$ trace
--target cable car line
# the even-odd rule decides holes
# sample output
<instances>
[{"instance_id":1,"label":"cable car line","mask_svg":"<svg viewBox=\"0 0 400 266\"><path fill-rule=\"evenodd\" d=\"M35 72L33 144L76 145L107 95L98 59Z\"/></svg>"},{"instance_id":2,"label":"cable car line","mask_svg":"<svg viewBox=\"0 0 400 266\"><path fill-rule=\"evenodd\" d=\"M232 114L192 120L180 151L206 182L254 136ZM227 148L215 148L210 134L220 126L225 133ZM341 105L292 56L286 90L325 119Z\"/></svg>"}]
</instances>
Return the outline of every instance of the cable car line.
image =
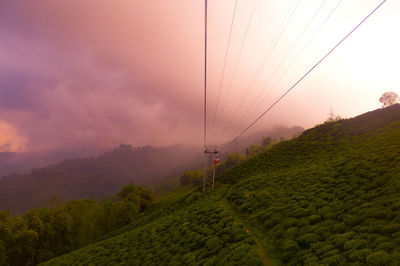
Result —
<instances>
[{"instance_id":1,"label":"cable car line","mask_svg":"<svg viewBox=\"0 0 400 266\"><path fill-rule=\"evenodd\" d=\"M231 41L232 31L234 23L237 7L237 0L235 0L235 4L231 22L229 36L227 45L225 53L223 68L219 84L217 96L217 100L215 106L212 122L211 127L211 137L213 134L212 132L215 131L215 126L214 128L216 116L218 110L218 106L220 97L221 89L223 81L225 74L226 65L229 51Z\"/></svg>"},{"instance_id":2,"label":"cable car line","mask_svg":"<svg viewBox=\"0 0 400 266\"><path fill-rule=\"evenodd\" d=\"M374 9L356 26L342 39L330 50L314 65L297 81L282 95L268 108L256 119L247 127L239 134L232 140L234 140L238 138L244 134L246 132L276 105L291 91L306 77L322 62L339 46L356 30L373 14L388 0L384 0Z\"/></svg>"},{"instance_id":3,"label":"cable car line","mask_svg":"<svg viewBox=\"0 0 400 266\"><path fill-rule=\"evenodd\" d=\"M265 52L259 65L257 69L254 77L249 83L245 91L244 97L241 97L241 102L245 102L259 77L263 70L265 66L280 40L286 29L286 28L292 19L301 1L302 0L298 0L293 2L285 16L278 31L275 34L271 42L271 46ZM232 123L234 118L235 118L237 113L241 111L242 106L245 106L239 104L239 106L234 112L231 118L227 124L226 131L229 132Z\"/></svg>"},{"instance_id":4,"label":"cable car line","mask_svg":"<svg viewBox=\"0 0 400 266\"><path fill-rule=\"evenodd\" d=\"M250 26L253 20L256 4L258 0L254 0L253 5L251 12L245 31L244 37L241 44L238 56L235 62L233 73L230 80L227 90L226 96L223 103L220 117L223 118L224 113L225 109L226 101L230 94L229 93L231 89L233 82L234 78L235 78L238 67L242 54L247 38ZM216 127L216 138L215 143L218 143L219 139L219 135L220 135Z\"/></svg>"},{"instance_id":5,"label":"cable car line","mask_svg":"<svg viewBox=\"0 0 400 266\"><path fill-rule=\"evenodd\" d=\"M277 81L273 84L268 92L252 111L252 112L247 118L251 117L257 109L261 104L261 103L265 101L269 95L270 92L278 85L282 78L286 75L288 71L298 59L313 39L322 28L332 15L339 6L343 1L344 0L339 0L338 2L331 11L326 18L319 27L310 37L305 44L299 51L296 56L290 63L285 70L280 76ZM266 84L264 88L266 88L267 84Z\"/></svg>"},{"instance_id":6,"label":"cable car line","mask_svg":"<svg viewBox=\"0 0 400 266\"><path fill-rule=\"evenodd\" d=\"M257 95L253 100L246 111L242 116L234 130L242 126L242 122L252 117L252 116L257 109L264 101L268 96L271 90L272 89L266 90L269 84L273 78L278 72L282 66L286 61L288 57L293 51L297 44L307 31L323 6L326 4L327 0L324 0L319 6L301 32L290 48L285 55L283 59L270 76L268 80L265 84L259 91ZM262 98L261 96L263 92L266 92ZM261 102L260 100L261 97Z\"/></svg>"},{"instance_id":7,"label":"cable car line","mask_svg":"<svg viewBox=\"0 0 400 266\"><path fill-rule=\"evenodd\" d=\"M322 23L320 25L318 29L316 29L306 42L302 48L299 51L296 56L290 63L285 70L274 84L272 87L272 89L276 87L276 86L287 73L291 68L293 65L299 58L300 57L311 42L317 35L326 23L334 13L344 0L339 0ZM231 137L231 138L236 134L235 131L230 131L232 132L228 132ZM268 93L264 98L262 102L265 100L268 95Z\"/></svg>"}]
</instances>

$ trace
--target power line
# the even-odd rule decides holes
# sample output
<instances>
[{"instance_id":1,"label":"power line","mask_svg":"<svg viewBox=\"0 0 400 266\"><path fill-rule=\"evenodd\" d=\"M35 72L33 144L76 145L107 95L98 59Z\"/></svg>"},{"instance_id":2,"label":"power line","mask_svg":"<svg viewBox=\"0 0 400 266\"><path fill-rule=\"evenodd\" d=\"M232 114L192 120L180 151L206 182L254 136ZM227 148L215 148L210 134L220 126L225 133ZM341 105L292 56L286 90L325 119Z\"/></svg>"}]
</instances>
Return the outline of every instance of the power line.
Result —
<instances>
[{"instance_id":1,"label":"power line","mask_svg":"<svg viewBox=\"0 0 400 266\"><path fill-rule=\"evenodd\" d=\"M380 4L365 17L358 25L354 28L342 39L327 53L310 69L296 82L281 96L265 111L254 121L245 129L237 136L233 139L236 139L241 136L250 128L257 122L270 110L278 103L293 89L310 73L323 61L342 43L360 26L387 1L383 0Z\"/></svg>"},{"instance_id":2,"label":"power line","mask_svg":"<svg viewBox=\"0 0 400 266\"><path fill-rule=\"evenodd\" d=\"M256 5L257 1L258 0L254 0L253 5L251 12L245 31L244 37L241 44L238 56L235 63L233 73L230 80L227 90L227 92L226 97L225 97L223 102L222 109L220 117L223 118L224 112L225 110L226 100L229 96L229 93L231 89L233 82L234 78L235 78L239 63L242 55L243 49L247 39L249 29L252 22ZM219 137L219 133L217 130L216 134L218 137L216 137L215 143L218 143Z\"/></svg>"},{"instance_id":3,"label":"power line","mask_svg":"<svg viewBox=\"0 0 400 266\"><path fill-rule=\"evenodd\" d=\"M319 6L303 29L301 33L300 33L295 41L287 52L283 59L278 66L277 66L272 74L269 78L265 85L260 89L257 95L253 100L249 107L246 111L242 116L237 125L234 129L235 130L241 126L243 122L250 118L265 99L268 95L271 90L268 90L265 96L256 104L256 103L258 99L259 101L262 94L265 90L272 79L274 77L285 62L296 46L305 33L307 31L317 15L321 9L325 4L328 0L324 0Z\"/></svg>"},{"instance_id":4,"label":"power line","mask_svg":"<svg viewBox=\"0 0 400 266\"><path fill-rule=\"evenodd\" d=\"M247 119L252 116L257 109L261 104L261 103L265 101L272 89L276 87L277 85L281 80L287 73L288 71L293 65L304 51L306 48L316 35L322 28L332 15L339 6L343 1L344 0L339 0L338 2L330 12L323 22L319 27L310 37L305 44L300 50L297 54L296 56L290 63L285 70L280 76L276 82L273 85L268 92L256 106L253 110L250 115L247 116ZM266 84L264 88L266 88L268 84Z\"/></svg>"},{"instance_id":5,"label":"power line","mask_svg":"<svg viewBox=\"0 0 400 266\"><path fill-rule=\"evenodd\" d=\"M266 50L258 67L255 74L254 78L251 80L246 89L246 94L241 98L241 102L245 102L250 93L264 68L269 59L280 40L287 27L294 15L301 1L302 0L295 0L290 7L283 20L278 30L275 34L271 42L271 46ZM230 131L230 127L233 121L233 119L240 110L243 105L239 105L239 106L234 112L231 118L227 124L226 131Z\"/></svg>"},{"instance_id":6,"label":"power line","mask_svg":"<svg viewBox=\"0 0 400 266\"><path fill-rule=\"evenodd\" d=\"M204 35L204 83L204 131L204 148L206 147L207 143L207 10L207 0L205 0L205 4L204 13L205 17L204 18L204 28L205 26Z\"/></svg>"},{"instance_id":7,"label":"power line","mask_svg":"<svg viewBox=\"0 0 400 266\"><path fill-rule=\"evenodd\" d=\"M232 31L235 17L237 5L237 0L235 2L235 4L231 22L229 36L228 42L225 53L223 68L219 84L217 99L215 107L214 112L211 129L213 131L215 131L214 127L215 123L216 116L218 109L218 105L220 97L221 89L225 73L226 66L231 40Z\"/></svg>"}]
</instances>

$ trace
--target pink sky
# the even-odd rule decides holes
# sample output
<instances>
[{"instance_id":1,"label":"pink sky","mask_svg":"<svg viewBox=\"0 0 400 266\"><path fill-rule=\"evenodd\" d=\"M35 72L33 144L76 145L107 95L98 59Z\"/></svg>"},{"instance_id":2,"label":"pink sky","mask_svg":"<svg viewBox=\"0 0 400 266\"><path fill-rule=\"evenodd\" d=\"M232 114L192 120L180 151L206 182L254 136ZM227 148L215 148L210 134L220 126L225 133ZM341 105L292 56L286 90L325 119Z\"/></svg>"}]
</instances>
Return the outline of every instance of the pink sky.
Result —
<instances>
[{"instance_id":1,"label":"pink sky","mask_svg":"<svg viewBox=\"0 0 400 266\"><path fill-rule=\"evenodd\" d=\"M121 143L163 145L182 143L202 144L203 67L203 1L172 0L120 1L93 0L81 1L76 0L60 1L47 0L33 1L5 0L0 5L0 125L0 149L38 151L85 146L101 149L112 147ZM313 1L302 0L260 76L250 91L248 85L254 77L263 55L271 47L271 43L288 10L298 0L278 1L257 0L254 15L231 88L228 88L254 1L239 0L221 90L219 106L213 129L212 123L235 0L209 0L209 135L212 142L227 140L241 130L281 94L380 2L371 0L343 0L329 19L318 32L319 27L340 0ZM400 2L389 1L270 113L258 123L255 129L280 124L310 127L325 120L332 106L335 113L344 117L351 117L379 107L378 97L385 91L391 90L399 93L400 36L396 33L400 27ZM243 113L249 108L257 95L263 95L271 90L256 110L235 130L229 130L231 121L234 129ZM315 31L315 36L284 76L279 78ZM315 18L299 40L299 36L314 13ZM298 38L298 43L289 55L288 52Z\"/></svg>"}]
</instances>

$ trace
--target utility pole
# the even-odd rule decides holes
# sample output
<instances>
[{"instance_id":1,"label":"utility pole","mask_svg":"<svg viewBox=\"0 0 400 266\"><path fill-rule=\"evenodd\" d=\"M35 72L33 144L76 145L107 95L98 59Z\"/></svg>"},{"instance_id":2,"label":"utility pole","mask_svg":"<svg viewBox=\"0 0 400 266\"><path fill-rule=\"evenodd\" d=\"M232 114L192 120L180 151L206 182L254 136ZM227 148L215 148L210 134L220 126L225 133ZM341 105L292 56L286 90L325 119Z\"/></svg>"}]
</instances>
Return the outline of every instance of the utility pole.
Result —
<instances>
[{"instance_id":1,"label":"utility pole","mask_svg":"<svg viewBox=\"0 0 400 266\"><path fill-rule=\"evenodd\" d=\"M204 168L203 188L203 192L205 192L210 186L212 190L215 186L215 168L213 164L213 159L218 153L217 146L205 146L205 148L204 152L207 156L207 162L205 167ZM208 176L208 170L211 169L212 171L212 176Z\"/></svg>"}]
</instances>

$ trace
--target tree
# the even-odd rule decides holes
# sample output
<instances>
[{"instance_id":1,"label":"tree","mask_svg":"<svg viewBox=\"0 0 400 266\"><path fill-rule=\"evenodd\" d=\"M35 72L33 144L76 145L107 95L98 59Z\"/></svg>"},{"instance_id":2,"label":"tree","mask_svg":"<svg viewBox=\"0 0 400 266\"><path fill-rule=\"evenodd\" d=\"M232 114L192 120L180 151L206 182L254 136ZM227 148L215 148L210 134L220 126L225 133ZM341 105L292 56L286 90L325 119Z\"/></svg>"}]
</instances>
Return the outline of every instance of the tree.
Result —
<instances>
[{"instance_id":1,"label":"tree","mask_svg":"<svg viewBox=\"0 0 400 266\"><path fill-rule=\"evenodd\" d=\"M399 103L400 99L397 93L390 91L388 92L383 93L381 97L379 98L379 102L381 102L383 108L386 107Z\"/></svg>"},{"instance_id":2,"label":"tree","mask_svg":"<svg viewBox=\"0 0 400 266\"><path fill-rule=\"evenodd\" d=\"M149 190L142 187L133 185L132 183L127 183L129 184L125 185L117 195L118 198L124 202L130 202L135 204L138 211L144 211L150 204L153 200L154 196L153 192Z\"/></svg>"},{"instance_id":3,"label":"tree","mask_svg":"<svg viewBox=\"0 0 400 266\"><path fill-rule=\"evenodd\" d=\"M182 184L183 185L187 185L191 184L196 185L201 185L203 182L203 172L199 170L190 170L190 169L180 176L180 180Z\"/></svg>"},{"instance_id":4,"label":"tree","mask_svg":"<svg viewBox=\"0 0 400 266\"><path fill-rule=\"evenodd\" d=\"M187 185L191 184L192 179L191 181L190 169L189 171L188 169L185 173L180 176L180 181L182 184L183 185Z\"/></svg>"},{"instance_id":5,"label":"tree","mask_svg":"<svg viewBox=\"0 0 400 266\"><path fill-rule=\"evenodd\" d=\"M263 139L261 145L263 148L267 147L271 145L272 141L271 137L267 137Z\"/></svg>"}]
</instances>

